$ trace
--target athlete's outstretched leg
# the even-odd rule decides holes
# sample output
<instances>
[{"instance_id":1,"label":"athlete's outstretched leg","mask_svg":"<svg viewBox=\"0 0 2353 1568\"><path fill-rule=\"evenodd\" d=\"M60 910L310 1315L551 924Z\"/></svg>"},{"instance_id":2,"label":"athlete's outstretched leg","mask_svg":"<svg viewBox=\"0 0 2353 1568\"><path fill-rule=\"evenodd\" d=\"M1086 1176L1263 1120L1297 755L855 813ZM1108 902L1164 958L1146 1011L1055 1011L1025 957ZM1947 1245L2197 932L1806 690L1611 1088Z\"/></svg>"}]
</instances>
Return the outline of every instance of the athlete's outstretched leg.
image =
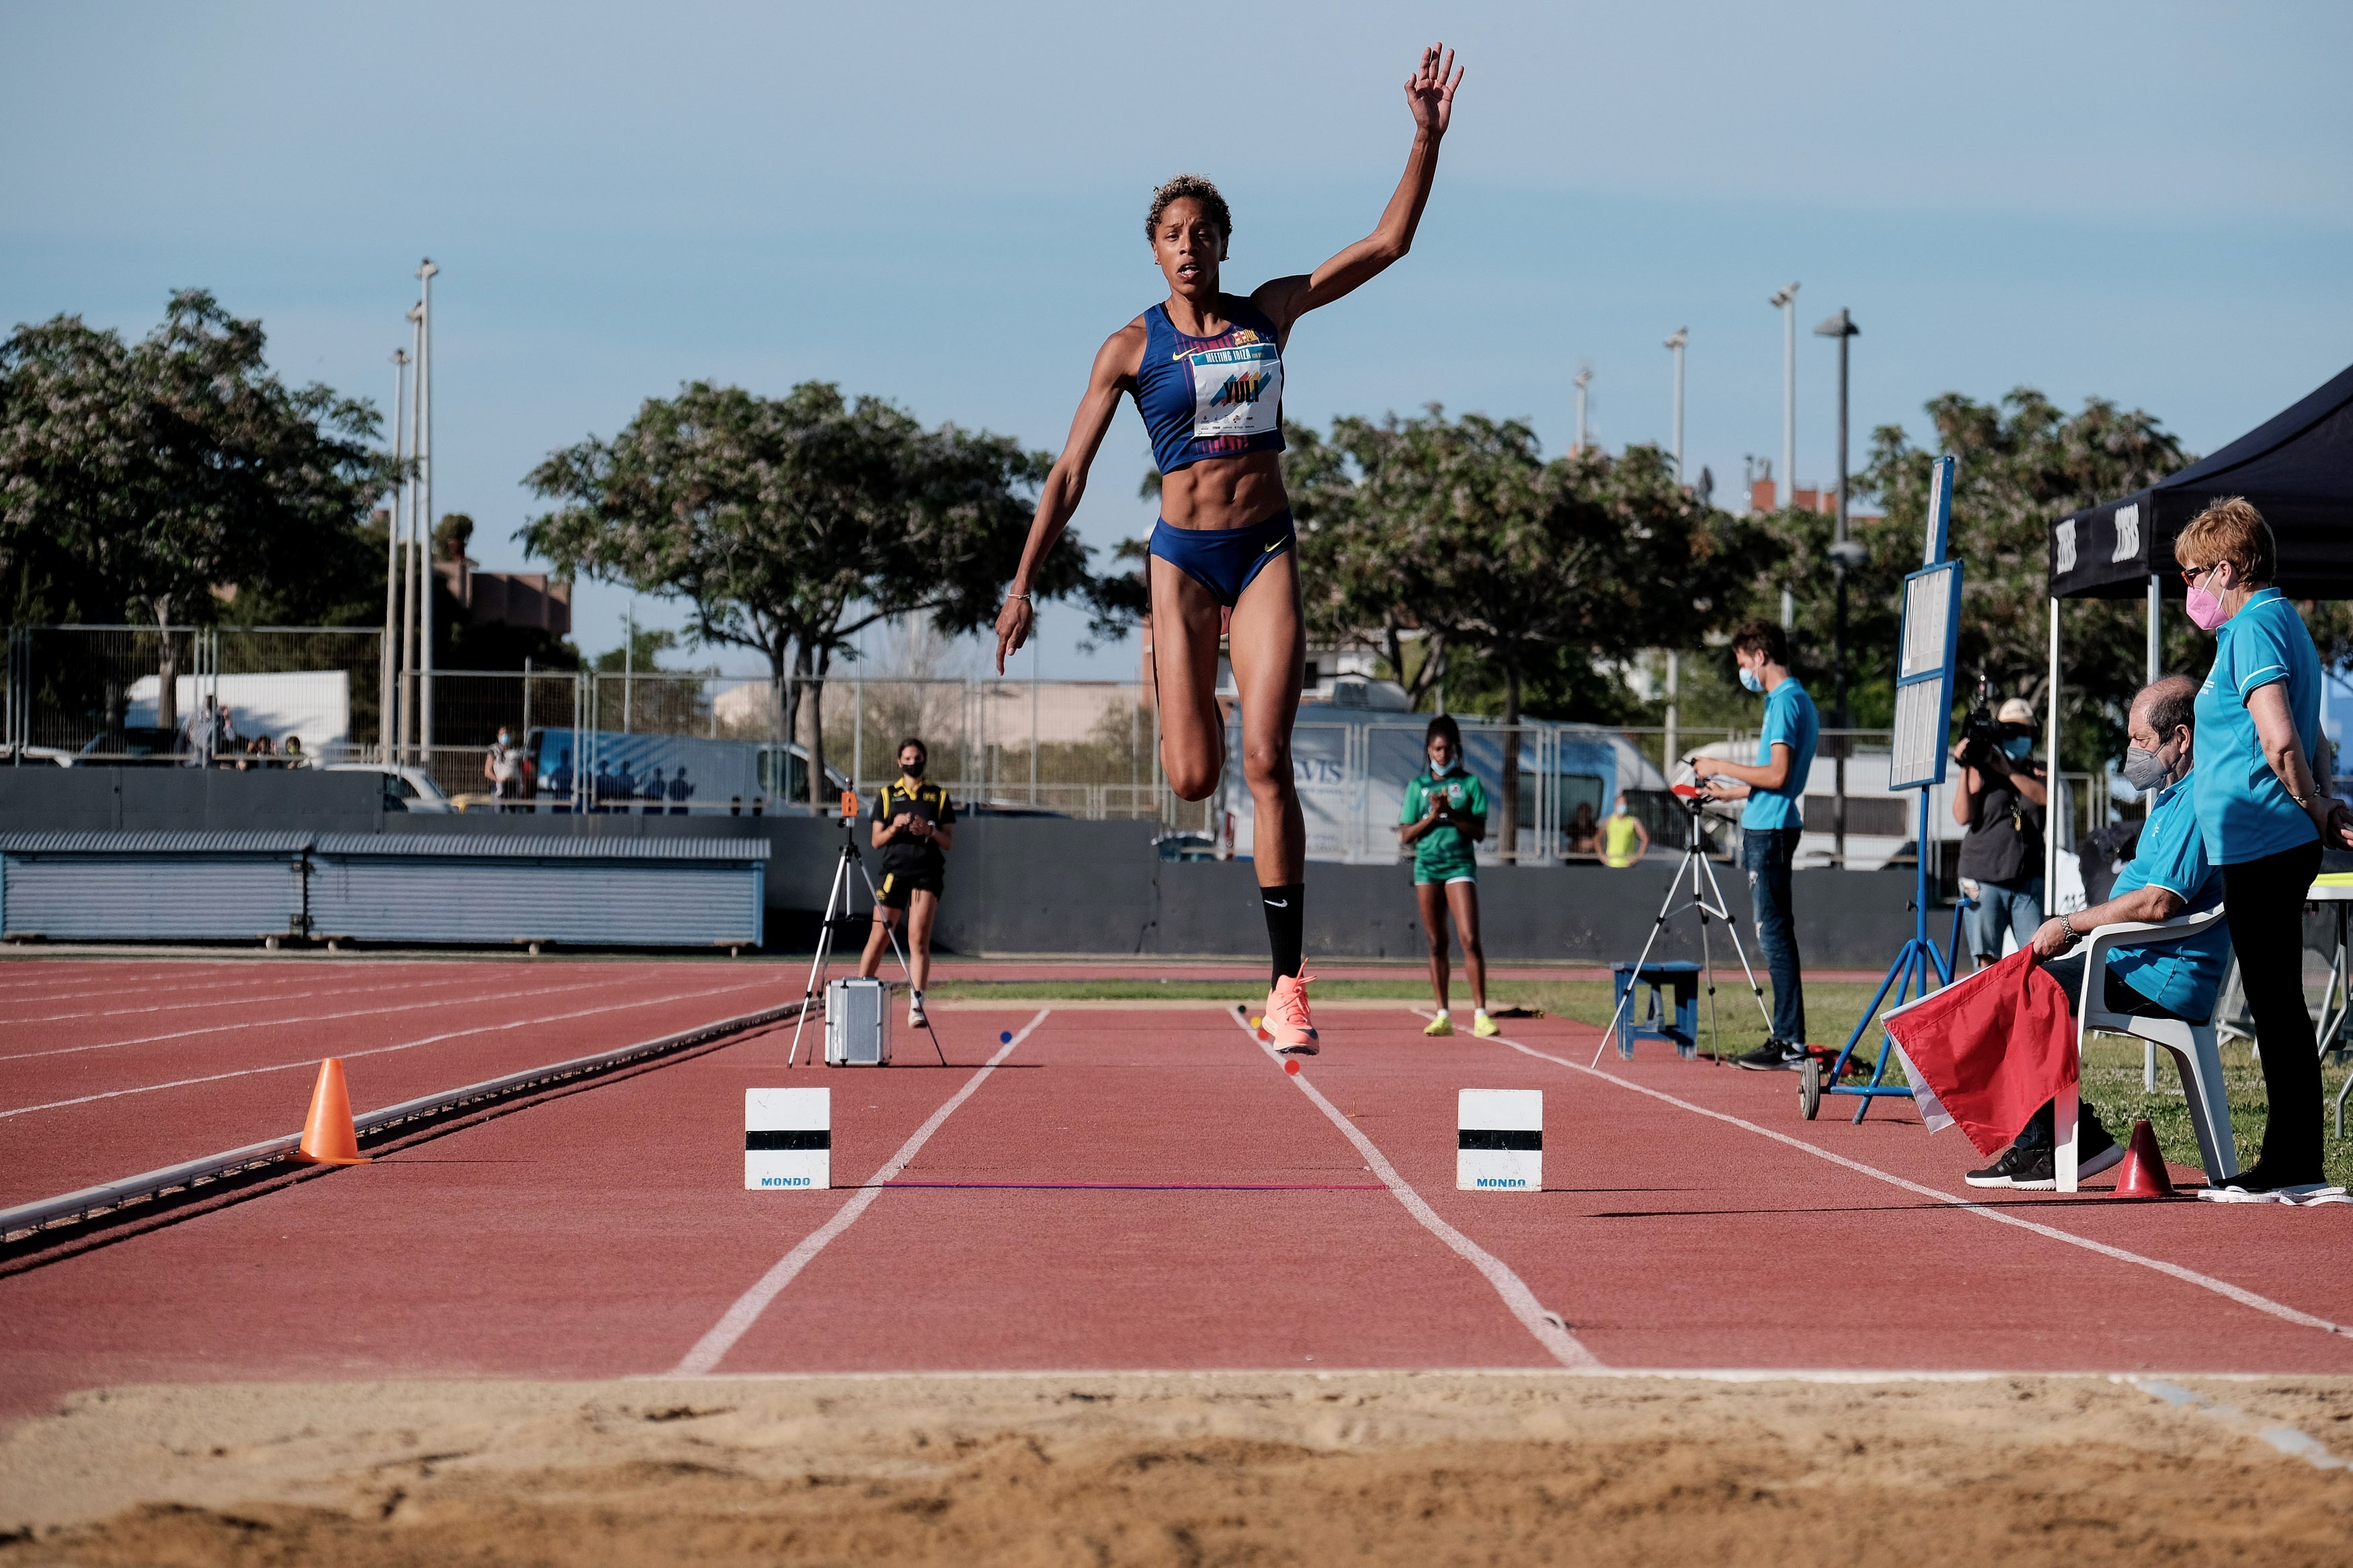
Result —
<instances>
[{"instance_id":1,"label":"athlete's outstretched leg","mask_svg":"<svg viewBox=\"0 0 2353 1568\"><path fill-rule=\"evenodd\" d=\"M1292 740L1303 668L1304 648L1294 551L1285 550L1267 561L1242 593L1230 618L1229 647L1241 711L1242 770L1254 803L1253 856L1271 947L1271 984L1266 1018L1268 1031L1283 1048L1311 1054L1319 1040L1308 1011L1303 968L1303 820L1293 769Z\"/></svg>"}]
</instances>

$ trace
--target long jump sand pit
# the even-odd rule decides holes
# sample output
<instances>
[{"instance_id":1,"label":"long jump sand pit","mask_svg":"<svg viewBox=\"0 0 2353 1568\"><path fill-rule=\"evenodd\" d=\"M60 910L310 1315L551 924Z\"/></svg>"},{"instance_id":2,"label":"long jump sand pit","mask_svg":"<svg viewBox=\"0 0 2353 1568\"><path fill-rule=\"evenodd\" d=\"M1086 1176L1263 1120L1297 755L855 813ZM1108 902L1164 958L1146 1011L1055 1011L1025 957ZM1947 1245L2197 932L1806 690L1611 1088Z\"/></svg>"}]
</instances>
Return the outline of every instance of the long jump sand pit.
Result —
<instances>
[{"instance_id":1,"label":"long jump sand pit","mask_svg":"<svg viewBox=\"0 0 2353 1568\"><path fill-rule=\"evenodd\" d=\"M1529 1373L1235 1373L130 1387L79 1394L0 1436L0 1564L231 1564L1242 1563L2096 1563L2353 1562L2353 1379L2179 1380L2171 1404L2142 1384L2093 1376L1811 1381Z\"/></svg>"}]
</instances>

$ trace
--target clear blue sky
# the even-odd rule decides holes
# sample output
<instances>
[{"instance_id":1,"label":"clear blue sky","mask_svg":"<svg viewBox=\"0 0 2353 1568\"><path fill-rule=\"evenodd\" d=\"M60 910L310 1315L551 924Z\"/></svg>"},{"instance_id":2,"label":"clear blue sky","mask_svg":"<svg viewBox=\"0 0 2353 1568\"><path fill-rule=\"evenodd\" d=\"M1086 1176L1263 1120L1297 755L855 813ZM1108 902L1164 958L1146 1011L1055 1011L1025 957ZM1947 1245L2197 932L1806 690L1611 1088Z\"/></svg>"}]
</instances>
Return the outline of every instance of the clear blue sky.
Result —
<instances>
[{"instance_id":1,"label":"clear blue sky","mask_svg":"<svg viewBox=\"0 0 2353 1568\"><path fill-rule=\"evenodd\" d=\"M895 399L914 412L1058 447L1093 347L1159 293L1139 229L1150 186L1180 169L1217 178L1235 206L1234 284L1307 268L1372 225L1409 136L1399 89L1419 45L1442 32L1469 70L1419 247L1396 270L1298 330L1286 368L1292 421L1444 405L1530 418L1552 448L1567 444L1575 369L1593 367L1595 429L1609 447L1667 437L1671 330L1690 327L1687 454L1730 488L1746 454L1778 454L1781 338L1770 292L1799 279L1801 331L1843 304L1854 311L1856 438L1949 389L1985 398L2029 384L2072 405L2094 394L2147 408L2209 451L2353 363L2353 5L2125 4L1259 6L1247 30L1181 26L1186 11L1090 5L42 5L16 0L0 16L0 311L7 323L71 311L136 334L154 323L172 288L200 284L267 325L280 372L385 403L419 256L437 259L438 505L478 519L477 553L491 567L528 566L512 535L533 510L520 479L547 450L623 425L641 400L704 376L773 393L813 376ZM1078 527L1099 546L1149 529L1135 487L1149 454L1131 410L1108 439ZM1799 338L1799 482L1831 475L1834 386L1831 343ZM1078 615L1048 609L1045 675L1128 674L1134 645L1082 655ZM582 585L577 638L588 652L617 645L625 594Z\"/></svg>"}]
</instances>

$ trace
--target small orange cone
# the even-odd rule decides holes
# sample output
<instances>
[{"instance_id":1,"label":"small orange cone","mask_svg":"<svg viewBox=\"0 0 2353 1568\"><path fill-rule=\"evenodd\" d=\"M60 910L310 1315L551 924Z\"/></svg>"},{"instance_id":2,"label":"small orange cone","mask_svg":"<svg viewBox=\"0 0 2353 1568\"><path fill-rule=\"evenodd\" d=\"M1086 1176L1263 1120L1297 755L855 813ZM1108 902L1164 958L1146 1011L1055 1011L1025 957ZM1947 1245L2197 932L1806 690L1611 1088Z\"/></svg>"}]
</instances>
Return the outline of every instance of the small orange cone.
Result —
<instances>
[{"instance_id":1,"label":"small orange cone","mask_svg":"<svg viewBox=\"0 0 2353 1568\"><path fill-rule=\"evenodd\" d=\"M2150 1121L2139 1119L2134 1125L2125 1159L2118 1168L2114 1197L2151 1198L2174 1196L2175 1193L2165 1161L2159 1150Z\"/></svg>"},{"instance_id":2,"label":"small orange cone","mask_svg":"<svg viewBox=\"0 0 2353 1568\"><path fill-rule=\"evenodd\" d=\"M354 1124L343 1065L338 1058L322 1060L305 1126L297 1152L290 1158L301 1163L327 1164L353 1164L371 1162L357 1150Z\"/></svg>"}]
</instances>

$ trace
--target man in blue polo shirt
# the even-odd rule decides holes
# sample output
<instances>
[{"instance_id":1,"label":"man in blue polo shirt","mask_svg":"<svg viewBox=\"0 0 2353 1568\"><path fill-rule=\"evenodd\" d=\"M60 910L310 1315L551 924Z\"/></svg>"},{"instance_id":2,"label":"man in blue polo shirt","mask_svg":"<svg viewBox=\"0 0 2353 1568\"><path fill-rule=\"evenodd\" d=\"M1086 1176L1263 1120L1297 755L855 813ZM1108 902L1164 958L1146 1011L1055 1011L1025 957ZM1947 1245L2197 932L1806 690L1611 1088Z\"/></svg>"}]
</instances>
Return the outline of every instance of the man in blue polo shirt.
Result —
<instances>
[{"instance_id":1,"label":"man in blue polo shirt","mask_svg":"<svg viewBox=\"0 0 2353 1568\"><path fill-rule=\"evenodd\" d=\"M1774 988L1771 1039L1735 1060L1738 1066L1758 1070L1793 1070L1805 1058L1806 1026L1800 965L1791 904L1791 867L1803 827L1801 804L1819 739L1819 717L1814 702L1789 671L1786 633L1777 623L1752 619L1737 631L1732 644L1742 686L1766 698L1757 763L1751 766L1706 757L1694 760L1694 773L1715 800L1743 799L1743 864L1748 878L1758 940Z\"/></svg>"},{"instance_id":2,"label":"man in blue polo shirt","mask_svg":"<svg viewBox=\"0 0 2353 1568\"><path fill-rule=\"evenodd\" d=\"M2100 925L2134 921L2156 922L2217 908L2224 895L2221 873L2208 858L2189 780L2192 770L2197 684L2176 675L2145 688L2131 705L2124 776L2136 789L2158 789L2133 859L2119 876L2107 903L2044 922L2033 935L2031 948L2065 992L2071 1010L2080 1009L2084 959L2058 957ZM2125 1015L2203 1021L2210 1017L2231 951L2227 926L2219 924L2198 938L2171 945L2114 949L2105 965L2104 1005ZM2056 1187L2052 1105L2045 1103L1992 1165L1967 1173L1969 1185L2046 1190ZM2125 1153L2084 1100L2079 1138L2079 1177L2098 1174L2120 1162Z\"/></svg>"}]
</instances>

